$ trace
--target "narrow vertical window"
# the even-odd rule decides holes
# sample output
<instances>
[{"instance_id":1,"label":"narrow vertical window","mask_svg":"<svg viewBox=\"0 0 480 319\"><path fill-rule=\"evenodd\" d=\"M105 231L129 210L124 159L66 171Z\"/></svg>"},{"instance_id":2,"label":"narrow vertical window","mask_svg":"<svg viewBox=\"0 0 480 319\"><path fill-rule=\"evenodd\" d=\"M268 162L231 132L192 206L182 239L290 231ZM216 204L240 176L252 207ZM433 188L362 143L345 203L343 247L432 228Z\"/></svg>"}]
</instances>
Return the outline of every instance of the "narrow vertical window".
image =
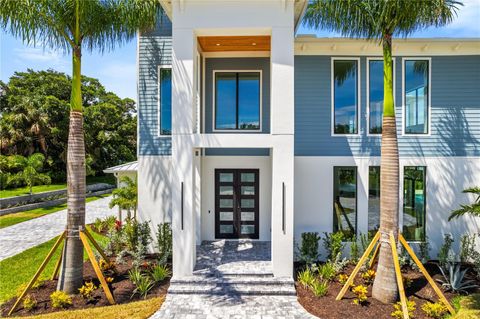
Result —
<instances>
[{"instance_id":1,"label":"narrow vertical window","mask_svg":"<svg viewBox=\"0 0 480 319\"><path fill-rule=\"evenodd\" d=\"M406 166L404 169L404 192L403 215L403 234L406 239L412 241L424 241L425 239L426 202L426 167Z\"/></svg>"},{"instance_id":2,"label":"narrow vertical window","mask_svg":"<svg viewBox=\"0 0 480 319\"><path fill-rule=\"evenodd\" d=\"M429 77L429 60L404 60L404 101L405 105L404 116L404 130L406 134L428 134L429 116L429 92L430 88Z\"/></svg>"},{"instance_id":3,"label":"narrow vertical window","mask_svg":"<svg viewBox=\"0 0 480 319\"><path fill-rule=\"evenodd\" d=\"M220 130L260 130L260 72L216 72L215 77L215 129Z\"/></svg>"},{"instance_id":4,"label":"narrow vertical window","mask_svg":"<svg viewBox=\"0 0 480 319\"><path fill-rule=\"evenodd\" d=\"M333 215L334 222L333 227L334 232L340 231L344 233L344 237L348 240L353 238L356 234L357 220L357 205L356 200L357 196L357 171L356 167L334 167L334 192Z\"/></svg>"},{"instance_id":5,"label":"narrow vertical window","mask_svg":"<svg viewBox=\"0 0 480 319\"><path fill-rule=\"evenodd\" d=\"M172 95L171 97L172 89L172 85L171 68L165 68L161 67L159 70L159 129L160 135L171 135L171 121L172 117L171 112L171 107Z\"/></svg>"},{"instance_id":6,"label":"narrow vertical window","mask_svg":"<svg viewBox=\"0 0 480 319\"><path fill-rule=\"evenodd\" d=\"M368 60L368 102L369 115L369 134L381 134L382 132L383 106L384 94L384 83L383 64L383 60Z\"/></svg>"},{"instance_id":7,"label":"narrow vertical window","mask_svg":"<svg viewBox=\"0 0 480 319\"><path fill-rule=\"evenodd\" d=\"M334 126L334 134L358 134L358 60L333 60L333 79L334 99L333 103L334 112L333 116Z\"/></svg>"},{"instance_id":8,"label":"narrow vertical window","mask_svg":"<svg viewBox=\"0 0 480 319\"><path fill-rule=\"evenodd\" d=\"M380 166L369 166L369 173L368 208L368 232L372 237L380 227Z\"/></svg>"}]
</instances>

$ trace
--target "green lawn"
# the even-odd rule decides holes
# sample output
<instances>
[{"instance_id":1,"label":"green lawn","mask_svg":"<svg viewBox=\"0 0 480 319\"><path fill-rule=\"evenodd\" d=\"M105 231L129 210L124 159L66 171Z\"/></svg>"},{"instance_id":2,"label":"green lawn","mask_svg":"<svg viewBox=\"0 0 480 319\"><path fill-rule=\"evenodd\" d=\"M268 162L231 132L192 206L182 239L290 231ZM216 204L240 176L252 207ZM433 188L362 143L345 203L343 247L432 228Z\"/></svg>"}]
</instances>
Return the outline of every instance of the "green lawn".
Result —
<instances>
[{"instance_id":1,"label":"green lawn","mask_svg":"<svg viewBox=\"0 0 480 319\"><path fill-rule=\"evenodd\" d=\"M8 215L0 216L0 229L6 227L32 219L56 212L64 209L67 207L67 203L58 205L44 208L40 208L28 211L9 214ZM106 193L105 195L95 196L90 197L86 199L86 202L90 202L111 195Z\"/></svg>"},{"instance_id":2,"label":"green lawn","mask_svg":"<svg viewBox=\"0 0 480 319\"><path fill-rule=\"evenodd\" d=\"M55 242L57 238L54 238L44 243L29 249L21 253L1 261L0 262L0 303L1 303L15 296L19 287L20 286L29 282ZM59 257L61 251L62 245L60 245L44 271L40 278L49 278ZM90 232L97 242L102 246L106 245L107 238L92 231ZM88 259L86 253L84 255L84 259Z\"/></svg>"},{"instance_id":3,"label":"green lawn","mask_svg":"<svg viewBox=\"0 0 480 319\"><path fill-rule=\"evenodd\" d=\"M8 189L0 191L0 198L4 198L25 195L29 194L29 187L19 187L21 188ZM116 184L115 177L110 174L103 176L87 176L87 184L104 183L115 185ZM33 186L33 193L38 193L57 190L66 189L66 182L64 183L58 183L47 185L39 185Z\"/></svg>"}]
</instances>

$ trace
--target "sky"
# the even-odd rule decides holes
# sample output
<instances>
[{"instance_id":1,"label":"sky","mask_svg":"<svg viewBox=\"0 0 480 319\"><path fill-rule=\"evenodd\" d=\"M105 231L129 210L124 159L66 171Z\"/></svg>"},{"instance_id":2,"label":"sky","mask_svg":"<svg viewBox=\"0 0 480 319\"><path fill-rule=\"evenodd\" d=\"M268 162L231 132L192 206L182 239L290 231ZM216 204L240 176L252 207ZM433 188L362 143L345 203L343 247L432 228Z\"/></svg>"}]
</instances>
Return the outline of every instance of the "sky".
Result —
<instances>
[{"instance_id":1,"label":"sky","mask_svg":"<svg viewBox=\"0 0 480 319\"><path fill-rule=\"evenodd\" d=\"M99 79L108 91L112 91L122 98L128 97L136 100L136 50L137 40L136 39L112 51L103 54L84 52L82 56L82 74ZM50 68L54 70L71 74L71 59L70 55L44 48L25 45L21 40L14 38L2 30L0 34L0 79L6 83L15 71L25 71L29 68L36 70L44 70ZM449 25L441 28L430 28L415 33L410 37L423 38L452 37L465 38L480 38L480 0L463 0L464 6L460 8L457 19ZM315 34L319 37L336 37L340 35L323 30L313 30L302 26L298 29L297 34Z\"/></svg>"}]
</instances>

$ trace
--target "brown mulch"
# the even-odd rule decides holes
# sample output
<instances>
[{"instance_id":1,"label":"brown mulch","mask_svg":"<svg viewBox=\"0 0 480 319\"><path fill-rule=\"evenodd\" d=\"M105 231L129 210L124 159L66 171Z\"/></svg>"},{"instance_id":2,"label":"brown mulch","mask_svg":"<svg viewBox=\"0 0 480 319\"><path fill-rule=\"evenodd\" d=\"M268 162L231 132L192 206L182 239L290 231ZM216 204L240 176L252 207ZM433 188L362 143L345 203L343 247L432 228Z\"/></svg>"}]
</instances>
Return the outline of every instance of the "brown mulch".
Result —
<instances>
[{"instance_id":1,"label":"brown mulch","mask_svg":"<svg viewBox=\"0 0 480 319\"><path fill-rule=\"evenodd\" d=\"M323 319L328 319L359 318L392 319L391 314L394 310L393 304L384 304L376 300L371 297L371 286L368 287L368 304L364 306L354 304L353 300L356 296L349 290L341 301L334 300L343 286L335 280L330 283L327 295L323 297L317 297L308 289L296 282L297 297L300 304L310 313ZM421 309L421 306L426 302L438 302L438 297L425 278L419 271L409 269L402 273L403 276L412 279L412 283L410 287L405 287L407 299L415 301L416 307L414 318L419 319L429 319ZM435 279L442 277L436 265L432 263L427 263L426 268L430 275ZM348 275L352 272L354 265L349 265L343 272ZM364 284L360 276L361 271L355 279L355 284ZM449 301L456 295L448 292L444 292L445 296Z\"/></svg>"},{"instance_id":2,"label":"brown mulch","mask_svg":"<svg viewBox=\"0 0 480 319\"><path fill-rule=\"evenodd\" d=\"M116 304L123 304L143 299L137 294L132 296L135 287L132 282L128 279L128 272L132 267L132 261L130 257L125 257L126 264L116 265L116 274L113 281L110 285L110 289L114 297ZM64 310L51 307L50 294L57 290L57 280L48 280L40 287L36 289L32 289L26 294L34 297L37 301L37 305L36 309L29 311L23 309L23 302L20 303L17 309L12 315L19 316L26 316L54 312ZM89 261L84 262L84 282L92 281L98 287L93 294L94 302L86 301L80 294L72 295L72 306L68 307L69 310L98 307L110 305ZM168 278L156 285L148 292L147 299L165 295L169 285L170 279ZM8 312L16 301L16 297L2 304L0 308L2 316L6 317ZM146 261L155 262L155 256L151 255L146 258ZM114 261L114 257L110 260Z\"/></svg>"}]
</instances>

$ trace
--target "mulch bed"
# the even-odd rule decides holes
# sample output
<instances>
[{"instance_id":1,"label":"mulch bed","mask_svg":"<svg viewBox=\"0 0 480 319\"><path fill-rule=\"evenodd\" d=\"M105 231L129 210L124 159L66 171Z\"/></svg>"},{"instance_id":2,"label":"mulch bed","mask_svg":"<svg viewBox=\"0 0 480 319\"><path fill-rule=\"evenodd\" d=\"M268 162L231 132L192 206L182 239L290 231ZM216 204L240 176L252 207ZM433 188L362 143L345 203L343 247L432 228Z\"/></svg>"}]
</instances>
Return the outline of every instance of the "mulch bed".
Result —
<instances>
[{"instance_id":1,"label":"mulch bed","mask_svg":"<svg viewBox=\"0 0 480 319\"><path fill-rule=\"evenodd\" d=\"M110 284L110 288L114 297L116 304L123 304L143 299L137 294L132 296L135 286L128 278L128 272L132 267L132 260L129 256L125 258L126 263L122 264L116 265L116 274L114 277L114 281ZM22 301L16 311L11 315L20 316L24 316L54 312L64 310L51 307L50 294L57 290L57 280L48 280L39 288L30 290L27 294L29 294L37 300L37 305L36 309L30 311L24 310ZM87 302L81 295L77 294L71 296L73 305L67 309L79 309L106 306L110 305L89 261L84 262L84 282L92 281L99 288L93 293L94 298L94 302ZM147 298L159 297L166 294L169 284L170 279L168 278L154 286L148 293ZM2 304L0 308L2 316L6 317L17 298L13 298ZM155 255L149 255L145 261L155 262ZM116 260L112 257L111 261Z\"/></svg>"},{"instance_id":2,"label":"mulch bed","mask_svg":"<svg viewBox=\"0 0 480 319\"><path fill-rule=\"evenodd\" d=\"M352 300L356 297L352 292L348 291L342 300L336 302L336 297L343 286L336 279L330 283L327 295L323 297L316 297L309 288L305 288L297 282L295 284L299 303L310 313L323 319L360 318L391 319L391 313L394 311L393 304L384 304L372 298L371 293L372 286L368 286L368 304L364 306L354 304ZM412 279L412 283L410 287L405 287L407 299L415 301L416 307L414 314L415 319L429 319L421 309L422 304L426 302L438 302L438 298L435 292L430 286L424 276L418 271L411 269L407 269L401 274L405 277ZM435 263L427 263L425 266L430 275L435 279L443 278ZM349 265L343 272L348 275L353 271L354 265ZM448 292L444 292L445 296L449 301L456 295ZM355 284L363 283L359 273L355 279ZM301 266L297 265L298 269Z\"/></svg>"}]
</instances>

